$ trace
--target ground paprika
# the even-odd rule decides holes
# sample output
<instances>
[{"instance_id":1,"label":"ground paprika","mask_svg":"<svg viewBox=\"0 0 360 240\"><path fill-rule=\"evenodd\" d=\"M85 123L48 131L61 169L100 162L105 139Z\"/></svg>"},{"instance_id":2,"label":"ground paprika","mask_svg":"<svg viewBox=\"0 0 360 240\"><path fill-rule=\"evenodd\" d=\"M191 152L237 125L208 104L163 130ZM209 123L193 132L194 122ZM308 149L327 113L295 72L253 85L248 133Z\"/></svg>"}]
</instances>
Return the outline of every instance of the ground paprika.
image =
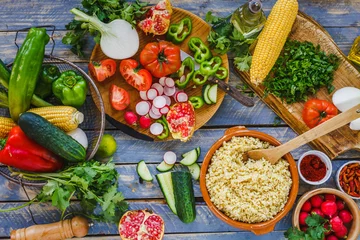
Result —
<instances>
[{"instance_id":1,"label":"ground paprika","mask_svg":"<svg viewBox=\"0 0 360 240\"><path fill-rule=\"evenodd\" d=\"M326 173L326 166L325 164L318 156L309 154L311 155L309 155L305 156L302 160L300 164L300 171L304 178L310 181L314 182L319 181L325 177Z\"/></svg>"}]
</instances>

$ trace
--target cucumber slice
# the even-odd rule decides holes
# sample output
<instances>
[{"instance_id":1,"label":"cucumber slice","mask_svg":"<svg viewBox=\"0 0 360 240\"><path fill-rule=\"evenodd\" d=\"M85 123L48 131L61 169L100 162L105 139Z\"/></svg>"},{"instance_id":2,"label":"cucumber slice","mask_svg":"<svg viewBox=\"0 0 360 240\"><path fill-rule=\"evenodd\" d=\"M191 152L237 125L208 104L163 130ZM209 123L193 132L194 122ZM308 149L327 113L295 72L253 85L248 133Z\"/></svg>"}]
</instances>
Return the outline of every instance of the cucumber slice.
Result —
<instances>
[{"instance_id":1,"label":"cucumber slice","mask_svg":"<svg viewBox=\"0 0 360 240\"><path fill-rule=\"evenodd\" d=\"M141 179L143 179L145 181L152 181L153 179L153 178L144 160L142 160L138 163L137 168L137 172Z\"/></svg>"},{"instance_id":2,"label":"cucumber slice","mask_svg":"<svg viewBox=\"0 0 360 240\"><path fill-rule=\"evenodd\" d=\"M215 104L217 101L217 88L218 88L217 84L213 85L209 88L208 94L208 98L211 102Z\"/></svg>"},{"instance_id":3,"label":"cucumber slice","mask_svg":"<svg viewBox=\"0 0 360 240\"><path fill-rule=\"evenodd\" d=\"M212 101L209 99L208 94L209 90L211 86L212 85L207 84L203 86L202 91L203 98L205 102L205 103L210 104L212 104Z\"/></svg>"},{"instance_id":4,"label":"cucumber slice","mask_svg":"<svg viewBox=\"0 0 360 240\"><path fill-rule=\"evenodd\" d=\"M167 162L163 161L155 168L159 171L162 172L166 172L170 170L174 167L175 164L170 164L172 165L165 163Z\"/></svg>"},{"instance_id":5,"label":"cucumber slice","mask_svg":"<svg viewBox=\"0 0 360 240\"><path fill-rule=\"evenodd\" d=\"M171 172L167 172L167 173L158 174L157 173L156 178L159 184L161 190L170 209L174 214L177 214L177 211L175 205L175 201L174 190L172 181Z\"/></svg>"},{"instance_id":6,"label":"cucumber slice","mask_svg":"<svg viewBox=\"0 0 360 240\"><path fill-rule=\"evenodd\" d=\"M198 157L199 158L201 153L201 149L202 148L198 147L196 149Z\"/></svg>"},{"instance_id":7,"label":"cucumber slice","mask_svg":"<svg viewBox=\"0 0 360 240\"><path fill-rule=\"evenodd\" d=\"M189 166L188 167L189 170L191 174L193 179L195 180L199 180L200 176L200 171L201 169L198 163L195 163Z\"/></svg>"},{"instance_id":8,"label":"cucumber slice","mask_svg":"<svg viewBox=\"0 0 360 240\"><path fill-rule=\"evenodd\" d=\"M192 150L186 154L186 155L180 162L182 165L189 166L193 164L197 161L198 157L197 151L198 150L194 149Z\"/></svg>"},{"instance_id":9,"label":"cucumber slice","mask_svg":"<svg viewBox=\"0 0 360 240\"><path fill-rule=\"evenodd\" d=\"M201 149L202 148L198 147L195 149L197 152L198 157L199 157L201 153ZM192 152L193 150L190 151L185 153L181 155L182 157L183 158L184 158Z\"/></svg>"}]
</instances>

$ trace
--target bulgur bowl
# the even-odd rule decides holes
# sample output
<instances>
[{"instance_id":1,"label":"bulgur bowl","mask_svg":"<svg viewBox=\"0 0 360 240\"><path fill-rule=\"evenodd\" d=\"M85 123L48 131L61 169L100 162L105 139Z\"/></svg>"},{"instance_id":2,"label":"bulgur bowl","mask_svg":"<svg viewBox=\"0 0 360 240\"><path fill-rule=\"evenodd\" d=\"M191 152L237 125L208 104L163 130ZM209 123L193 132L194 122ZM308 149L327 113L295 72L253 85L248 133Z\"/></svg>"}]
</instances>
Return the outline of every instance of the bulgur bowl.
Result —
<instances>
[{"instance_id":1,"label":"bulgur bowl","mask_svg":"<svg viewBox=\"0 0 360 240\"><path fill-rule=\"evenodd\" d=\"M206 186L206 176L208 172L211 161L216 151L223 146L223 143L230 141L234 137L254 137L266 142L273 146L277 146L281 144L278 140L267 134L257 131L249 130L244 127L240 126L231 128L225 131L225 135L216 142L212 146L205 156L201 169L200 178L200 187L204 200L212 212L221 220L234 227L251 231L257 235L265 234L271 232L274 228L277 222L281 220L291 209L296 199L298 191L299 181L298 170L297 172L296 164L290 153L287 154L282 158L287 161L292 181L290 191L285 205L282 210L269 220L257 223L247 223L234 220L218 209L214 203L211 200L209 192Z\"/></svg>"}]
</instances>

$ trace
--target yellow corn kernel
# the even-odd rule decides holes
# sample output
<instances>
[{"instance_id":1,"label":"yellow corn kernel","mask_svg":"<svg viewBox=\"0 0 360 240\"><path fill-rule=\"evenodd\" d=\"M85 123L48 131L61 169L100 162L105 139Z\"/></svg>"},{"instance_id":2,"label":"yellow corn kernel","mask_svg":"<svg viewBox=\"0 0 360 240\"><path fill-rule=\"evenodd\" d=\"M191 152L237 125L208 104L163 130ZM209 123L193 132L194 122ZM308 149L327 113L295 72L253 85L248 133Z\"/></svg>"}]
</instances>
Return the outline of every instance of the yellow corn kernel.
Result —
<instances>
[{"instance_id":1,"label":"yellow corn kernel","mask_svg":"<svg viewBox=\"0 0 360 240\"><path fill-rule=\"evenodd\" d=\"M39 115L48 120L52 124L66 132L72 131L78 127L78 125L82 123L84 119L84 114L80 112L75 108L68 106L52 106L48 107L34 108L28 111Z\"/></svg>"},{"instance_id":2,"label":"yellow corn kernel","mask_svg":"<svg viewBox=\"0 0 360 240\"><path fill-rule=\"evenodd\" d=\"M0 138L6 138L8 135L11 129L15 126L16 126L15 122L10 118L2 117L0 117Z\"/></svg>"},{"instance_id":3,"label":"yellow corn kernel","mask_svg":"<svg viewBox=\"0 0 360 240\"><path fill-rule=\"evenodd\" d=\"M278 0L273 7L262 31L259 36L258 41L253 56L250 71L250 79L253 84L257 85L263 81L269 73L274 65L280 54L290 32L295 21L298 11L298 4L297 0Z\"/></svg>"}]
</instances>

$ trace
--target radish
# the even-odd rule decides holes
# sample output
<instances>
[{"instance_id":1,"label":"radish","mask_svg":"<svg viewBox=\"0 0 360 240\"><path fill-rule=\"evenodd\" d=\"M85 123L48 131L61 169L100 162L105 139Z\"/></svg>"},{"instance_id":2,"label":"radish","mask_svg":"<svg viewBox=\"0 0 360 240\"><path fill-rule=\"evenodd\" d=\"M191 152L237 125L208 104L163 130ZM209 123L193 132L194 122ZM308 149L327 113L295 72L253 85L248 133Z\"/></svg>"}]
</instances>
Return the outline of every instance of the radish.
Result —
<instances>
[{"instance_id":1,"label":"radish","mask_svg":"<svg viewBox=\"0 0 360 240\"><path fill-rule=\"evenodd\" d=\"M165 86L171 88L175 86L175 83L173 79L171 78L166 78L165 81Z\"/></svg>"},{"instance_id":2,"label":"radish","mask_svg":"<svg viewBox=\"0 0 360 240\"><path fill-rule=\"evenodd\" d=\"M337 237L333 235L330 235L326 237L326 240L338 240L338 238Z\"/></svg>"},{"instance_id":3,"label":"radish","mask_svg":"<svg viewBox=\"0 0 360 240\"><path fill-rule=\"evenodd\" d=\"M166 77L161 77L159 80L159 84L163 86L164 88L165 86L165 81Z\"/></svg>"},{"instance_id":4,"label":"radish","mask_svg":"<svg viewBox=\"0 0 360 240\"><path fill-rule=\"evenodd\" d=\"M160 113L163 114L167 114L168 113L170 109L169 106L165 105L167 106L164 106L164 107L160 109Z\"/></svg>"},{"instance_id":5,"label":"radish","mask_svg":"<svg viewBox=\"0 0 360 240\"><path fill-rule=\"evenodd\" d=\"M163 158L165 162L166 163L170 165L176 164L175 163L177 158L175 153L171 151L169 151L165 153Z\"/></svg>"},{"instance_id":6,"label":"radish","mask_svg":"<svg viewBox=\"0 0 360 240\"><path fill-rule=\"evenodd\" d=\"M339 211L344 209L345 207L345 205L343 201L341 200L337 200L336 203L337 207Z\"/></svg>"},{"instance_id":7,"label":"radish","mask_svg":"<svg viewBox=\"0 0 360 240\"><path fill-rule=\"evenodd\" d=\"M148 129L149 128L151 124L151 120L148 116L148 115L144 116L141 116L139 120L139 124L141 128L146 129Z\"/></svg>"},{"instance_id":8,"label":"radish","mask_svg":"<svg viewBox=\"0 0 360 240\"><path fill-rule=\"evenodd\" d=\"M149 113L150 107L149 103L146 101L142 101L138 103L137 102L136 109L136 113L141 116L143 116Z\"/></svg>"},{"instance_id":9,"label":"radish","mask_svg":"<svg viewBox=\"0 0 360 240\"><path fill-rule=\"evenodd\" d=\"M322 217L324 217L324 213L318 208L314 208L311 210L311 214L312 213L316 214Z\"/></svg>"},{"instance_id":10,"label":"radish","mask_svg":"<svg viewBox=\"0 0 360 240\"><path fill-rule=\"evenodd\" d=\"M147 95L147 91L141 91L139 92L140 96L141 99L146 101L147 99L148 101Z\"/></svg>"},{"instance_id":11,"label":"radish","mask_svg":"<svg viewBox=\"0 0 360 240\"><path fill-rule=\"evenodd\" d=\"M340 218L343 222L344 223L350 223L352 221L353 217L351 213L347 210L342 210L339 212L339 216Z\"/></svg>"},{"instance_id":12,"label":"radish","mask_svg":"<svg viewBox=\"0 0 360 240\"><path fill-rule=\"evenodd\" d=\"M325 236L327 236L331 234L332 232L329 222L326 222L324 225L324 227L326 231L324 232Z\"/></svg>"},{"instance_id":13,"label":"radish","mask_svg":"<svg viewBox=\"0 0 360 240\"><path fill-rule=\"evenodd\" d=\"M310 202L308 201L306 201L303 205L301 209L301 211L308 212L310 212L312 207Z\"/></svg>"},{"instance_id":14,"label":"radish","mask_svg":"<svg viewBox=\"0 0 360 240\"><path fill-rule=\"evenodd\" d=\"M330 220L330 224L334 232L337 232L341 230L341 229L344 225L343 226L343 221L337 216L331 219Z\"/></svg>"},{"instance_id":15,"label":"radish","mask_svg":"<svg viewBox=\"0 0 360 240\"><path fill-rule=\"evenodd\" d=\"M166 105L169 106L171 105L171 100L169 96L163 95L163 96L166 100Z\"/></svg>"},{"instance_id":16,"label":"radish","mask_svg":"<svg viewBox=\"0 0 360 240\"><path fill-rule=\"evenodd\" d=\"M335 202L328 200L324 201L321 205L321 211L326 215L332 217L337 211L337 207Z\"/></svg>"},{"instance_id":17,"label":"radish","mask_svg":"<svg viewBox=\"0 0 360 240\"><path fill-rule=\"evenodd\" d=\"M137 122L138 118L136 114L130 111L128 111L124 114L124 118L127 124L128 123L130 125L136 126L137 124Z\"/></svg>"},{"instance_id":18,"label":"radish","mask_svg":"<svg viewBox=\"0 0 360 240\"><path fill-rule=\"evenodd\" d=\"M163 95L164 89L162 85L158 83L153 83L155 84L152 84L151 88L156 89L158 93L158 97L159 96Z\"/></svg>"},{"instance_id":19,"label":"radish","mask_svg":"<svg viewBox=\"0 0 360 240\"><path fill-rule=\"evenodd\" d=\"M301 226L300 229L302 232L306 232L308 228L307 226Z\"/></svg>"},{"instance_id":20,"label":"radish","mask_svg":"<svg viewBox=\"0 0 360 240\"><path fill-rule=\"evenodd\" d=\"M345 238L348 232L347 228L345 227L347 226L342 225L340 229L337 231L335 231L335 235L340 238Z\"/></svg>"},{"instance_id":21,"label":"radish","mask_svg":"<svg viewBox=\"0 0 360 240\"><path fill-rule=\"evenodd\" d=\"M306 212L300 212L299 217L299 221L300 225L308 226L307 225L305 221L306 219L310 214Z\"/></svg>"},{"instance_id":22,"label":"radish","mask_svg":"<svg viewBox=\"0 0 360 240\"><path fill-rule=\"evenodd\" d=\"M156 98L157 95L158 97L158 91L156 89L150 88L151 89L147 90L147 98L150 100L152 100Z\"/></svg>"},{"instance_id":23,"label":"radish","mask_svg":"<svg viewBox=\"0 0 360 240\"><path fill-rule=\"evenodd\" d=\"M166 96L170 96L170 97L174 95L176 91L176 88L174 87L169 87L165 86L164 89L164 93Z\"/></svg>"},{"instance_id":24,"label":"radish","mask_svg":"<svg viewBox=\"0 0 360 240\"><path fill-rule=\"evenodd\" d=\"M163 108L166 104L166 99L162 96L158 96L153 100L153 104L156 108L160 109Z\"/></svg>"},{"instance_id":25,"label":"radish","mask_svg":"<svg viewBox=\"0 0 360 240\"><path fill-rule=\"evenodd\" d=\"M179 92L177 93L175 98L177 102L186 102L188 101L188 97L186 93L184 92Z\"/></svg>"},{"instance_id":26,"label":"radish","mask_svg":"<svg viewBox=\"0 0 360 240\"><path fill-rule=\"evenodd\" d=\"M154 113L151 109L149 113L150 118L154 119L158 119L161 118L162 114L158 114Z\"/></svg>"},{"instance_id":27,"label":"radish","mask_svg":"<svg viewBox=\"0 0 360 240\"><path fill-rule=\"evenodd\" d=\"M152 112L156 115L161 115L159 116L163 115L160 113L160 109L155 107L154 104L151 108L150 112Z\"/></svg>"},{"instance_id":28,"label":"radish","mask_svg":"<svg viewBox=\"0 0 360 240\"><path fill-rule=\"evenodd\" d=\"M316 195L312 197L311 196L310 201L312 206L316 208L320 207L323 201L323 199L320 195Z\"/></svg>"},{"instance_id":29,"label":"radish","mask_svg":"<svg viewBox=\"0 0 360 240\"><path fill-rule=\"evenodd\" d=\"M335 202L336 200L336 196L333 194L325 194L324 199L327 200Z\"/></svg>"},{"instance_id":30,"label":"radish","mask_svg":"<svg viewBox=\"0 0 360 240\"><path fill-rule=\"evenodd\" d=\"M154 136L160 135L163 131L164 129L162 124L158 123L154 123L150 126L150 130L151 134L156 135Z\"/></svg>"}]
</instances>

